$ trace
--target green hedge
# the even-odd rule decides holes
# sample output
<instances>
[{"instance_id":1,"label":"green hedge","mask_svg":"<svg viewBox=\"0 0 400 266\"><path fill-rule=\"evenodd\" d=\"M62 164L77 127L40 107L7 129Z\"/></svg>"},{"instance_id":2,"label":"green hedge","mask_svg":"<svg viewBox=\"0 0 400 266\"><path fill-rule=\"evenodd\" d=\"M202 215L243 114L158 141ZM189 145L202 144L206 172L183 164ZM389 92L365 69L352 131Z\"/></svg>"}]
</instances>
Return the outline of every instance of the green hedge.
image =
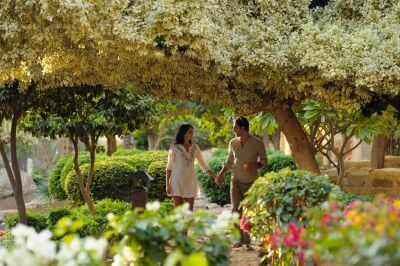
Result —
<instances>
[{"instance_id":1,"label":"green hedge","mask_svg":"<svg viewBox=\"0 0 400 266\"><path fill-rule=\"evenodd\" d=\"M279 151L275 151L273 152L269 152L267 156L268 160L268 165L260 169L260 176L264 176L266 173L271 172L277 172L285 168L289 168L292 170L296 170L297 168L292 156L286 155L283 153Z\"/></svg>"},{"instance_id":2,"label":"green hedge","mask_svg":"<svg viewBox=\"0 0 400 266\"><path fill-rule=\"evenodd\" d=\"M199 182L201 189L204 194L211 202L216 203L220 205L224 205L230 203L230 182L231 174L227 173L225 176L225 180L223 184L219 186L217 186L213 178L211 178L208 174L203 172L199 166L196 166L196 171L198 176ZM225 161L226 157L213 157L207 162L212 171L218 173L221 169Z\"/></svg>"},{"instance_id":3,"label":"green hedge","mask_svg":"<svg viewBox=\"0 0 400 266\"><path fill-rule=\"evenodd\" d=\"M33 212L29 211L26 213L27 217L28 225L33 227L38 232L39 232L47 228L47 217L44 213L40 212ZM9 215L4 219L4 222L7 229L10 229L14 227L18 224L18 214L14 213Z\"/></svg>"},{"instance_id":4,"label":"green hedge","mask_svg":"<svg viewBox=\"0 0 400 266\"><path fill-rule=\"evenodd\" d=\"M74 208L62 207L51 208L48 213L36 212L27 212L28 220L28 225L34 227L38 232L45 229L54 230L57 223L62 217L67 217L74 221L79 220L81 221L83 225L77 232L81 237L87 236L98 237L102 236L107 229L107 213L113 213L116 215L123 215L126 211L131 209L131 204L125 202L108 199L102 200L94 203L94 207L96 212L94 216L90 214L86 205ZM161 203L159 212L164 216L165 216L171 213L173 209L173 205L171 200L168 199ZM17 214L11 214L4 219L8 230L16 226L18 222L18 218ZM1 240L0 245L4 243Z\"/></svg>"},{"instance_id":5,"label":"green hedge","mask_svg":"<svg viewBox=\"0 0 400 266\"><path fill-rule=\"evenodd\" d=\"M119 149L111 155L113 156L111 157L124 156L130 156L138 154L142 152L143 152L143 150L135 149Z\"/></svg>"},{"instance_id":6,"label":"green hedge","mask_svg":"<svg viewBox=\"0 0 400 266\"><path fill-rule=\"evenodd\" d=\"M136 170L134 167L126 163L116 160L106 160L102 161L96 162L91 190L92 198L94 200L99 200L107 198L114 199L118 199L126 201L130 201L131 192L134 186L139 184L138 182L134 182L130 179L128 177L134 174ZM71 171L67 176L65 183L66 192L69 200L73 205L80 205L84 203L79 187L78 180L75 172ZM82 173L85 179L87 177L89 169L89 165L88 164L81 166Z\"/></svg>"},{"instance_id":7,"label":"green hedge","mask_svg":"<svg viewBox=\"0 0 400 266\"><path fill-rule=\"evenodd\" d=\"M167 197L165 188L166 186L166 170L167 160L159 160L161 161L156 161L151 163L148 168L147 171L154 179L153 181L149 182L148 187L148 195L150 199L155 200L164 201Z\"/></svg>"},{"instance_id":8,"label":"green hedge","mask_svg":"<svg viewBox=\"0 0 400 266\"><path fill-rule=\"evenodd\" d=\"M73 156L69 154L62 157L57 161L52 170L49 176L48 184L50 193L55 199L59 200L63 200L67 198L67 196L64 190L61 185L61 173L65 165Z\"/></svg>"}]
</instances>

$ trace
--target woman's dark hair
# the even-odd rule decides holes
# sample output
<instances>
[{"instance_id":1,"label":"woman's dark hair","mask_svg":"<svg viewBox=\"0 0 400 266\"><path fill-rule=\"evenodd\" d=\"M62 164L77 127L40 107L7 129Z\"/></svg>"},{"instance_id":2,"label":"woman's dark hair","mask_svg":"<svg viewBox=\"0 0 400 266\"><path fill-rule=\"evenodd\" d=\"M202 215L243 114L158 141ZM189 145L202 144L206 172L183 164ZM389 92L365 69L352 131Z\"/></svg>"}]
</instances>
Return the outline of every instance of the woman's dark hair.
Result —
<instances>
[{"instance_id":1,"label":"woman's dark hair","mask_svg":"<svg viewBox=\"0 0 400 266\"><path fill-rule=\"evenodd\" d=\"M184 136L191 127L193 130L193 126L189 124L184 124L180 126L177 134L175 140L175 144L179 144L183 145L184 143Z\"/></svg>"},{"instance_id":2,"label":"woman's dark hair","mask_svg":"<svg viewBox=\"0 0 400 266\"><path fill-rule=\"evenodd\" d=\"M247 131L249 131L249 122L246 117L241 116L235 120L235 122L238 127L243 128Z\"/></svg>"}]
</instances>

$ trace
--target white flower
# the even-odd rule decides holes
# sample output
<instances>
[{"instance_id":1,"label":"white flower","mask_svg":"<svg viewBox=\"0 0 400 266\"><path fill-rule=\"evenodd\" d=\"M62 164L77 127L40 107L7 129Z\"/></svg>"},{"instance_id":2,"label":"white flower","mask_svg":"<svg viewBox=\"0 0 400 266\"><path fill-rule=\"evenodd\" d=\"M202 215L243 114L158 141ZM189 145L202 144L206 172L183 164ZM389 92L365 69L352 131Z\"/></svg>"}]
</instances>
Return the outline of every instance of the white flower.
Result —
<instances>
[{"instance_id":1,"label":"white flower","mask_svg":"<svg viewBox=\"0 0 400 266\"><path fill-rule=\"evenodd\" d=\"M150 202L146 204L146 209L150 211L158 211L160 208L160 202L158 201L153 201L155 202Z\"/></svg>"},{"instance_id":2,"label":"white flower","mask_svg":"<svg viewBox=\"0 0 400 266\"><path fill-rule=\"evenodd\" d=\"M137 258L137 256L131 247L125 246L120 251L119 253L114 256L114 262L111 264L114 266L123 266L133 264L136 262Z\"/></svg>"}]
</instances>

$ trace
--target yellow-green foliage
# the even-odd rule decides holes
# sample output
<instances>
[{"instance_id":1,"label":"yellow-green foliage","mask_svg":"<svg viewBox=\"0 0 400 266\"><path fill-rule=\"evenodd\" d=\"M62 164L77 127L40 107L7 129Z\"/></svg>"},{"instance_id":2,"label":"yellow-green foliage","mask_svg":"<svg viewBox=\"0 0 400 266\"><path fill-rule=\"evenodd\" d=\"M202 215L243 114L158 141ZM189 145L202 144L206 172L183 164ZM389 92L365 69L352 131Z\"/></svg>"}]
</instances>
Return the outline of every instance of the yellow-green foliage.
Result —
<instances>
[{"instance_id":1,"label":"yellow-green foliage","mask_svg":"<svg viewBox=\"0 0 400 266\"><path fill-rule=\"evenodd\" d=\"M0 7L0 85L19 79L22 89L33 80L42 87L48 88L61 85L102 84L116 89L130 82L133 88L155 94L161 97L192 98L200 97L204 100L211 100L254 110L265 106L265 100L284 100L291 98L315 97L342 105L366 99L370 90L395 95L399 92L400 70L399 63L400 45L399 23L400 2L396 0L331 0L329 5L323 8L310 9L308 0L225 1L222 0L184 1L157 0L119 1L25 1L3 0Z\"/></svg>"}]
</instances>

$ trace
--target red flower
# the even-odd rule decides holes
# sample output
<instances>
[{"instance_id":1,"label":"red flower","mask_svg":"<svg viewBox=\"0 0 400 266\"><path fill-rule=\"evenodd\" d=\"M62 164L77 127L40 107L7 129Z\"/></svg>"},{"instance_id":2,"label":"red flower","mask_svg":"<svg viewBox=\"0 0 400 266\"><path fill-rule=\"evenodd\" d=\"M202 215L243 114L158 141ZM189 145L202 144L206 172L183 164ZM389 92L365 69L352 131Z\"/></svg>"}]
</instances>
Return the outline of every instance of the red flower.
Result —
<instances>
[{"instance_id":1,"label":"red flower","mask_svg":"<svg viewBox=\"0 0 400 266\"><path fill-rule=\"evenodd\" d=\"M280 243L279 244L280 240L279 242L280 233L279 230L273 233L267 238L266 243L270 245L271 249L273 249L273 250L278 248Z\"/></svg>"},{"instance_id":2,"label":"red flower","mask_svg":"<svg viewBox=\"0 0 400 266\"><path fill-rule=\"evenodd\" d=\"M305 251L301 250L303 251L300 251L298 254L298 258L299 264L303 264L305 259Z\"/></svg>"},{"instance_id":3,"label":"red flower","mask_svg":"<svg viewBox=\"0 0 400 266\"><path fill-rule=\"evenodd\" d=\"M253 225L249 219L248 219L244 216L242 216L240 222L240 229L245 232L247 232L251 229Z\"/></svg>"},{"instance_id":4,"label":"red flower","mask_svg":"<svg viewBox=\"0 0 400 266\"><path fill-rule=\"evenodd\" d=\"M326 212L323 215L322 219L321 220L322 224L326 225L331 223L333 219L332 220L332 215L330 213Z\"/></svg>"}]
</instances>

